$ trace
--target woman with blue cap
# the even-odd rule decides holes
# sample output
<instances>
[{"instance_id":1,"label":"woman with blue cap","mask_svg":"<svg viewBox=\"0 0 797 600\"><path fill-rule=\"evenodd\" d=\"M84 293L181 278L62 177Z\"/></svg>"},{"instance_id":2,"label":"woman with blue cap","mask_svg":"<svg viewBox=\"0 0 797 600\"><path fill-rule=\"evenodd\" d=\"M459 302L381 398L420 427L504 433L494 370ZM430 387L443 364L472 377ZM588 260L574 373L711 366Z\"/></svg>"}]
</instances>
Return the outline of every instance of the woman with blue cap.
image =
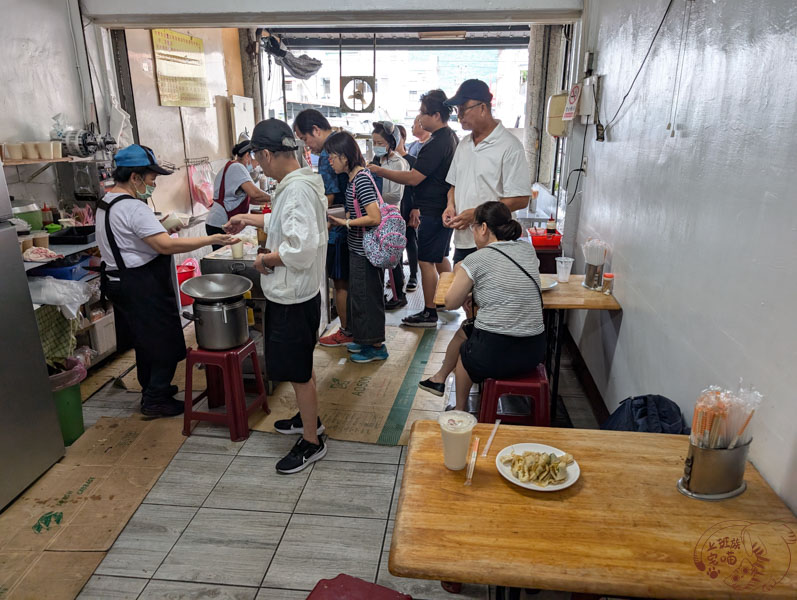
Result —
<instances>
[{"instance_id":1,"label":"woman with blue cap","mask_svg":"<svg viewBox=\"0 0 797 600\"><path fill-rule=\"evenodd\" d=\"M156 178L161 175L168 175L172 172L159 165L152 150L145 146L134 144L119 151L115 156L114 185L98 204L96 223L97 242L102 256L101 275L102 292L113 302L123 346L125 342L131 343L136 353L137 376L142 388L141 412L149 417L172 416L183 412L183 403L172 398L178 389L170 384L178 363L185 358L186 352L174 280L175 270L172 255L191 251L213 244L225 245L236 241L232 235L224 234L192 238L172 238L147 204L156 186Z\"/></svg>"}]
</instances>

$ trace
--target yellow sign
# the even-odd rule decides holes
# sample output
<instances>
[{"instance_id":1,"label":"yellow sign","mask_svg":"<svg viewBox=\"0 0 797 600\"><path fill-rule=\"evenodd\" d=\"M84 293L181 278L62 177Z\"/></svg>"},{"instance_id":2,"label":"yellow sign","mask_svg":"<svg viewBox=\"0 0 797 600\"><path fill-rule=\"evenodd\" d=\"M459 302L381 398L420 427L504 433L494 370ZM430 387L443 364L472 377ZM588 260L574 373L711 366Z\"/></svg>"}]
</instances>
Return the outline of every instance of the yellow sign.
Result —
<instances>
[{"instance_id":1,"label":"yellow sign","mask_svg":"<svg viewBox=\"0 0 797 600\"><path fill-rule=\"evenodd\" d=\"M211 107L206 77L203 40L196 37L166 29L153 29L152 34L157 80L161 106Z\"/></svg>"}]
</instances>

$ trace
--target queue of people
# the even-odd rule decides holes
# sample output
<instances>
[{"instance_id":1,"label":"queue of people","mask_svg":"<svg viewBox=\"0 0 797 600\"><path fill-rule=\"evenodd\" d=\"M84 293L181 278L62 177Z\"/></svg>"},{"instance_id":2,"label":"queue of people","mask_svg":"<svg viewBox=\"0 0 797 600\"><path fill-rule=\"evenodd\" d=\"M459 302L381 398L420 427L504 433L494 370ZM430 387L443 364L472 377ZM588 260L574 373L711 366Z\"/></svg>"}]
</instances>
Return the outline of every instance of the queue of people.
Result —
<instances>
[{"instance_id":1,"label":"queue of people","mask_svg":"<svg viewBox=\"0 0 797 600\"><path fill-rule=\"evenodd\" d=\"M406 291L416 290L419 266L425 310L401 320L408 327L437 327L438 318L434 298L439 274L453 270L448 251L454 234L454 281L445 301L447 311L464 306L469 316L450 343L442 369L418 386L442 397L448 374L456 372L457 408L463 409L471 385L488 377L514 377L534 370L545 350L538 262L532 245L518 241L522 229L511 212L527 205L530 194L530 177L522 144L491 115L492 96L484 82L468 79L451 99L440 89L424 94L412 130L417 140L406 146L406 133L400 125L385 121L373 123L374 161L368 165L353 135L335 131L318 110L304 110L291 126L274 118L257 123L250 140L235 145L232 158L216 177L214 203L208 216L206 238L172 238L144 203L154 190L156 177L171 173L158 164L151 149L134 144L116 153L115 186L99 205L97 235L103 259L103 291L113 300L136 353L144 415L169 416L183 412L171 382L177 364L186 354L172 283L172 254L237 242L235 235L248 225L264 227L264 215L248 213L250 203L272 202L268 233L270 249L255 260L265 298L264 351L269 378L293 385L299 411L291 418L275 422L277 432L301 435L291 451L275 465L278 473L296 473L326 454L312 356L317 341L325 346L346 346L354 364L386 360L385 311L406 305ZM382 223L381 202L399 206L407 227L407 248L410 276L405 286L402 263L391 271L395 292L390 300L384 296L384 270L370 263L363 242L366 232ZM317 340L321 303L318 284L324 274L333 281L335 302L341 325L335 333ZM254 184L251 175L255 164L277 182L273 199ZM319 158L317 174L297 161L298 138ZM460 142L448 124L453 112L469 134ZM334 206L342 206L344 217L327 213Z\"/></svg>"}]
</instances>

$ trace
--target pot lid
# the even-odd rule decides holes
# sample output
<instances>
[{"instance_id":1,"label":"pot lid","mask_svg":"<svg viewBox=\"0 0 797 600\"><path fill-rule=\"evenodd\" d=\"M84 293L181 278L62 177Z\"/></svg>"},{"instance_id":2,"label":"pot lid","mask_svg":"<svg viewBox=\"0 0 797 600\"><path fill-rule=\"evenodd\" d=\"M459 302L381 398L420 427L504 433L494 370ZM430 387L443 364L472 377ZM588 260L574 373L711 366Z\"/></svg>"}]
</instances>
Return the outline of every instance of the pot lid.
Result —
<instances>
[{"instance_id":1,"label":"pot lid","mask_svg":"<svg viewBox=\"0 0 797 600\"><path fill-rule=\"evenodd\" d=\"M197 300L222 300L243 295L252 288L252 281L245 277L233 274L210 274L195 277L183 282L180 288L183 293Z\"/></svg>"}]
</instances>

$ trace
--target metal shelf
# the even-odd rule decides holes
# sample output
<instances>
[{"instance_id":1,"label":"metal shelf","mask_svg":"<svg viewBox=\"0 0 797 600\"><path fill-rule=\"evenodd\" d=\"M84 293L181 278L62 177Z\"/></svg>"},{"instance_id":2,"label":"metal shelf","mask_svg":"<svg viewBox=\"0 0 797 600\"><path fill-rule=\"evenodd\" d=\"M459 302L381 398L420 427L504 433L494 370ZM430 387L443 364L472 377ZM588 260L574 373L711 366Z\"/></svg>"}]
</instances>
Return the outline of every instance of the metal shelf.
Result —
<instances>
[{"instance_id":1,"label":"metal shelf","mask_svg":"<svg viewBox=\"0 0 797 600\"><path fill-rule=\"evenodd\" d=\"M8 159L7 161L3 161L3 166L10 167L27 165L51 163L64 162L73 162L74 158L70 156L65 156L65 157L49 159Z\"/></svg>"}]
</instances>

